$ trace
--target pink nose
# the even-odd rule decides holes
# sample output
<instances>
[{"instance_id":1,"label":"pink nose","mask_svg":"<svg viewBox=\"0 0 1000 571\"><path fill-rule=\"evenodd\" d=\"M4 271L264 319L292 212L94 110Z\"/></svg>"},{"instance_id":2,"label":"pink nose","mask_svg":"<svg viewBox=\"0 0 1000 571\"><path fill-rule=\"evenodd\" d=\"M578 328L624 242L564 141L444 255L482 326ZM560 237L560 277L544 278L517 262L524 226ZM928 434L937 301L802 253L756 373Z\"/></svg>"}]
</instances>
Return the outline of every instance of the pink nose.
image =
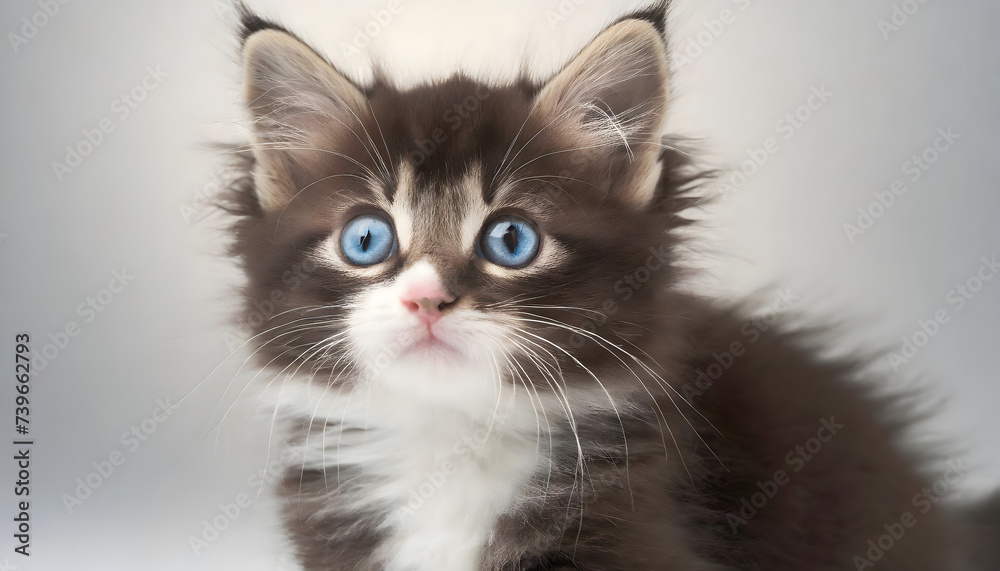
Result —
<instances>
[{"instance_id":1,"label":"pink nose","mask_svg":"<svg viewBox=\"0 0 1000 571\"><path fill-rule=\"evenodd\" d=\"M449 295L445 290L436 284L418 283L410 286L401 297L401 301L405 308L429 325L433 324L441 318L444 307L455 300L454 296Z\"/></svg>"}]
</instances>

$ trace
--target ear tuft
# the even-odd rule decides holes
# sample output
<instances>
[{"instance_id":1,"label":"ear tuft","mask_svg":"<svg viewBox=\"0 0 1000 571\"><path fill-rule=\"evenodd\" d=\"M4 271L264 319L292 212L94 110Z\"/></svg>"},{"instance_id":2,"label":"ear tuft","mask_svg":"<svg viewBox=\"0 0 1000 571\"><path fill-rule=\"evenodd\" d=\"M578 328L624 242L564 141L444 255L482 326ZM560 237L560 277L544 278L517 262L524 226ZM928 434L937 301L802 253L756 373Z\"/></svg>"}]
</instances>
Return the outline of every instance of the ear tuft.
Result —
<instances>
[{"instance_id":1,"label":"ear tuft","mask_svg":"<svg viewBox=\"0 0 1000 571\"><path fill-rule=\"evenodd\" d=\"M245 45L247 39L252 35L260 31L271 29L284 32L293 35L286 28L253 12L250 8L240 1L235 3L235 7L239 18L239 29L238 33L241 45Z\"/></svg>"},{"instance_id":2,"label":"ear tuft","mask_svg":"<svg viewBox=\"0 0 1000 571\"><path fill-rule=\"evenodd\" d=\"M646 8L631 13L619 19L616 24L628 20L640 20L648 22L654 27L661 37L666 37L666 24L667 12L670 4L670 0L660 0L659 2Z\"/></svg>"}]
</instances>

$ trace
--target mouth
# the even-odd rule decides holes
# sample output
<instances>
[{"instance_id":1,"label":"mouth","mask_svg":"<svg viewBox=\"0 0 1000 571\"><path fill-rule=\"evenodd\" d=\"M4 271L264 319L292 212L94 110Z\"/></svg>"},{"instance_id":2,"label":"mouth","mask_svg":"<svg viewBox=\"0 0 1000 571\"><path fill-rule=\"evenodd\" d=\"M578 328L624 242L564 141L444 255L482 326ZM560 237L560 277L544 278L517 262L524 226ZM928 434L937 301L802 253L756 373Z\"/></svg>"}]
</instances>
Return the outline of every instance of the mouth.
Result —
<instances>
[{"instance_id":1,"label":"mouth","mask_svg":"<svg viewBox=\"0 0 1000 571\"><path fill-rule=\"evenodd\" d=\"M427 352L439 353L443 352L448 353L457 353L456 349L436 335L428 328L424 335L419 339L411 344L407 351L411 353L429 353Z\"/></svg>"}]
</instances>

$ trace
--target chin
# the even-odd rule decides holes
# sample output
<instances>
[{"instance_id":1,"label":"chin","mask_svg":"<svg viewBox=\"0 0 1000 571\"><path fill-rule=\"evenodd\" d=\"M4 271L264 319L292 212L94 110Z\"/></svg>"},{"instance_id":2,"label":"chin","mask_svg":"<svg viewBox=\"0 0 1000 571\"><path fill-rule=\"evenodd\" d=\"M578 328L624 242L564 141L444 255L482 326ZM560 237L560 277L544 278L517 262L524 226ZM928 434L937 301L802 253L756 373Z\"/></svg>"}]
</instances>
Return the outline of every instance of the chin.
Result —
<instances>
[{"instance_id":1,"label":"chin","mask_svg":"<svg viewBox=\"0 0 1000 571\"><path fill-rule=\"evenodd\" d=\"M495 409L498 401L507 391L493 368L481 361L472 360L455 350L438 343L429 347L415 348L404 353L382 370L369 386L367 398L377 397L390 406L397 405L408 410L413 410L414 406L438 408L451 414L462 413L476 417L482 417Z\"/></svg>"}]
</instances>

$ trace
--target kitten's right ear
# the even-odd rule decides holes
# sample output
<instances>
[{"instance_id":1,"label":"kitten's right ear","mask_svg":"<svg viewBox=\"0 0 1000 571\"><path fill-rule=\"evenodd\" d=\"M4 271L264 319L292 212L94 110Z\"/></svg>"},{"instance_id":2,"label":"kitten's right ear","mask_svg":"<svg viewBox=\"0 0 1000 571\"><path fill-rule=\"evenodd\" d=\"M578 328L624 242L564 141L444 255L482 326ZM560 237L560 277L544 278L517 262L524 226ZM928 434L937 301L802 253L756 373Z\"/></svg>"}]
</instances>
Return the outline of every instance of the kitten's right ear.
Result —
<instances>
[{"instance_id":1,"label":"kitten's right ear","mask_svg":"<svg viewBox=\"0 0 1000 571\"><path fill-rule=\"evenodd\" d=\"M258 199L266 212L282 209L298 190L323 176L324 165L337 158L328 151L337 147L337 139L357 129L368 108L366 96L353 84L308 46L291 34L281 29L265 27L246 36L243 47L244 81L245 100L253 121L252 147L255 159L254 180Z\"/></svg>"}]
</instances>

